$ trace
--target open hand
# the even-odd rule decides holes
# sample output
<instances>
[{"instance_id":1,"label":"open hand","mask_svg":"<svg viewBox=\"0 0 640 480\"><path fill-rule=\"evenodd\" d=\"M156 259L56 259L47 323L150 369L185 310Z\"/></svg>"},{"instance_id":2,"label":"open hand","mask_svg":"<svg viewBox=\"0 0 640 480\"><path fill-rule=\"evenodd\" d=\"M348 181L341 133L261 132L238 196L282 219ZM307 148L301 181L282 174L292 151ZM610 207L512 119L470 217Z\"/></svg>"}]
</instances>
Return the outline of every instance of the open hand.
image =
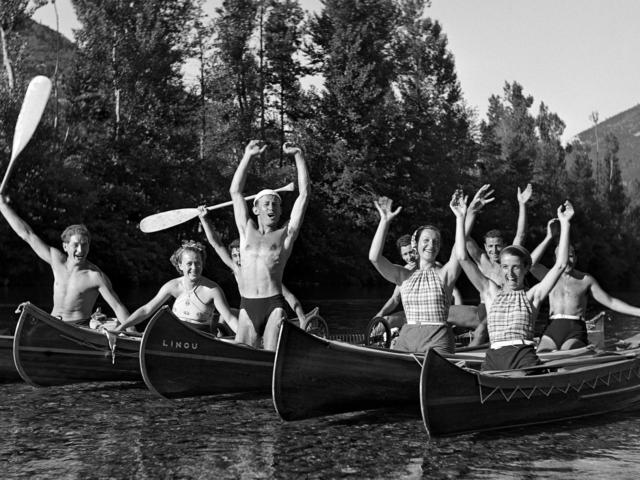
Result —
<instances>
[{"instance_id":1,"label":"open hand","mask_svg":"<svg viewBox=\"0 0 640 480\"><path fill-rule=\"evenodd\" d=\"M525 203L531 198L532 194L532 187L530 183L529 183L523 191L520 190L520 187L518 187L517 192L517 199L519 203L523 204Z\"/></svg>"},{"instance_id":2,"label":"open hand","mask_svg":"<svg viewBox=\"0 0 640 480\"><path fill-rule=\"evenodd\" d=\"M494 201L494 197L492 197L494 190L492 190L489 184L485 184L479 189L473 198L467 209L470 212L476 213L482 210L485 205Z\"/></svg>"},{"instance_id":3,"label":"open hand","mask_svg":"<svg viewBox=\"0 0 640 480\"><path fill-rule=\"evenodd\" d=\"M458 189L453 194L449 205L454 214L458 218L465 217L467 210L467 204L468 196L464 195L462 190Z\"/></svg>"},{"instance_id":4,"label":"open hand","mask_svg":"<svg viewBox=\"0 0 640 480\"><path fill-rule=\"evenodd\" d=\"M245 148L245 155L253 156L258 155L263 153L268 146L260 140L251 140Z\"/></svg>"},{"instance_id":5,"label":"open hand","mask_svg":"<svg viewBox=\"0 0 640 480\"><path fill-rule=\"evenodd\" d=\"M390 221L398 215L402 209L402 207L398 207L395 211L392 211L392 207L393 201L387 197L382 196L376 201L374 203L380 215L381 221Z\"/></svg>"}]
</instances>

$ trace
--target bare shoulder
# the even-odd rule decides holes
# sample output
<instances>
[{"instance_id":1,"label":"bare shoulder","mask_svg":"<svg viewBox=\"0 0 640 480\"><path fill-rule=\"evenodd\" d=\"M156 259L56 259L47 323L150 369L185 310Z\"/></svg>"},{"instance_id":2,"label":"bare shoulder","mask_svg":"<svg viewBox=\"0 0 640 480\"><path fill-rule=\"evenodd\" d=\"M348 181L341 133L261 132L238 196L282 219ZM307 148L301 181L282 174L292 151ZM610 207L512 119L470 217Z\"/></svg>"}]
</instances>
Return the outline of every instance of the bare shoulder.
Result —
<instances>
[{"instance_id":1,"label":"bare shoulder","mask_svg":"<svg viewBox=\"0 0 640 480\"><path fill-rule=\"evenodd\" d=\"M205 277L201 277L200 282L201 285L205 288L211 290L220 289L220 286L214 281L210 279Z\"/></svg>"}]
</instances>

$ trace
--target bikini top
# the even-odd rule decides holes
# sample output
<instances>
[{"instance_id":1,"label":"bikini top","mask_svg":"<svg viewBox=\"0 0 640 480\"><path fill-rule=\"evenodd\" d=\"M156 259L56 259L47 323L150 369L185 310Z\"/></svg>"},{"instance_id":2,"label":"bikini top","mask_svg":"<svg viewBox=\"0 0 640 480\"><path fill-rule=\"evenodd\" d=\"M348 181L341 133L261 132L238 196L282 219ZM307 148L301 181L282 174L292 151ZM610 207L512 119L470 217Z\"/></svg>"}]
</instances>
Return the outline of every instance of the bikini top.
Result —
<instances>
[{"instance_id":1,"label":"bikini top","mask_svg":"<svg viewBox=\"0 0 640 480\"><path fill-rule=\"evenodd\" d=\"M207 305L198 297L196 291L199 285L197 285L188 291L185 287L182 281L183 291L175 300L171 311L181 320L189 323L204 324L210 324L216 311L212 305Z\"/></svg>"}]
</instances>

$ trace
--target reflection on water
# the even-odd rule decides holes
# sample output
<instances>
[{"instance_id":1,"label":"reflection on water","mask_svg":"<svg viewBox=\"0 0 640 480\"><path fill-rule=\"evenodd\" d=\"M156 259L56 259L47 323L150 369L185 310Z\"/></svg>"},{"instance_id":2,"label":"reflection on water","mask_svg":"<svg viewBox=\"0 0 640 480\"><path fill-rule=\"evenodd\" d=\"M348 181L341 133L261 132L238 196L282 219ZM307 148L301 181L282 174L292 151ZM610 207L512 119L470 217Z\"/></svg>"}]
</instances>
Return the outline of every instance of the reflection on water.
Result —
<instances>
[{"instance_id":1,"label":"reflection on water","mask_svg":"<svg viewBox=\"0 0 640 480\"><path fill-rule=\"evenodd\" d=\"M420 419L412 412L372 411L287 423L278 419L269 398L252 396L205 397L172 401L156 398L141 383L86 384L37 390L24 383L0 384L0 423L3 435L0 441L1 478L135 478L146 479L169 478L432 478L511 479L532 478L555 479L636 479L640 473L640 412L624 412L591 419L505 431L429 440ZM306 305L319 305L333 332L350 331L361 327L380 306L380 301L365 294L358 299L322 298L319 294L302 301ZM631 319L617 318L607 325L608 332L631 334L640 330Z\"/></svg>"}]
</instances>

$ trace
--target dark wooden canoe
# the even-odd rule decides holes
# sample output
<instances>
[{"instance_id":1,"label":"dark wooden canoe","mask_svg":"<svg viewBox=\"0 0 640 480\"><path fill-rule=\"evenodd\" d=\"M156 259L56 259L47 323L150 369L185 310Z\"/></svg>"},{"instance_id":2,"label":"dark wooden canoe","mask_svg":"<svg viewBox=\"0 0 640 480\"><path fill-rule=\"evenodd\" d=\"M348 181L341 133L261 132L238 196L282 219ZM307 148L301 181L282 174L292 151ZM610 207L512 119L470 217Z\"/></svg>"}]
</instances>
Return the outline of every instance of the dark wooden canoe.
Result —
<instances>
[{"instance_id":1,"label":"dark wooden canoe","mask_svg":"<svg viewBox=\"0 0 640 480\"><path fill-rule=\"evenodd\" d=\"M373 348L348 344L315 337L290 324L285 324L281 329L274 363L272 395L276 411L284 420L297 420L314 417L369 409L390 408L404 409L419 415L419 397L420 376L424 354L417 354L382 348ZM463 348L447 358L451 361L479 367L484 358L485 350ZM592 354L593 348L584 348L563 352L552 352L539 355L545 361Z\"/></svg>"},{"instance_id":2,"label":"dark wooden canoe","mask_svg":"<svg viewBox=\"0 0 640 480\"><path fill-rule=\"evenodd\" d=\"M20 377L14 363L12 354L14 337L9 335L0 335L0 383L10 382L15 381L20 379Z\"/></svg>"},{"instance_id":3,"label":"dark wooden canoe","mask_svg":"<svg viewBox=\"0 0 640 480\"><path fill-rule=\"evenodd\" d=\"M140 368L144 381L151 391L165 398L173 398L206 395L247 392L261 392L267 395L270 391L274 352L255 348L225 340L221 340L210 334L199 331L178 319L167 307L163 307L154 316L146 328L142 340L140 351Z\"/></svg>"},{"instance_id":4,"label":"dark wooden canoe","mask_svg":"<svg viewBox=\"0 0 640 480\"><path fill-rule=\"evenodd\" d=\"M600 356L582 357L547 362L547 366L564 367L562 371L550 373L515 377L512 372L485 374L476 371L460 368L430 349L426 354L421 374L420 387L421 408L424 424L429 434L435 436L480 431L535 424L588 416L626 408L640 403L640 359L635 355L610 354Z\"/></svg>"},{"instance_id":5,"label":"dark wooden canoe","mask_svg":"<svg viewBox=\"0 0 640 480\"><path fill-rule=\"evenodd\" d=\"M286 323L281 327L273 372L273 400L276 411L284 420L296 420L331 414L386 407L410 408L417 412L419 387L418 383L423 356L386 349L377 349L322 339L308 334L293 325Z\"/></svg>"},{"instance_id":6,"label":"dark wooden canoe","mask_svg":"<svg viewBox=\"0 0 640 480\"><path fill-rule=\"evenodd\" d=\"M132 337L117 336L112 350L106 335L95 330L76 326L63 322L31 304L27 303L22 305L22 311L17 325L13 347L14 362L21 377L28 383L35 386L49 386L98 381L141 381L139 366L139 352L140 340Z\"/></svg>"}]
</instances>

